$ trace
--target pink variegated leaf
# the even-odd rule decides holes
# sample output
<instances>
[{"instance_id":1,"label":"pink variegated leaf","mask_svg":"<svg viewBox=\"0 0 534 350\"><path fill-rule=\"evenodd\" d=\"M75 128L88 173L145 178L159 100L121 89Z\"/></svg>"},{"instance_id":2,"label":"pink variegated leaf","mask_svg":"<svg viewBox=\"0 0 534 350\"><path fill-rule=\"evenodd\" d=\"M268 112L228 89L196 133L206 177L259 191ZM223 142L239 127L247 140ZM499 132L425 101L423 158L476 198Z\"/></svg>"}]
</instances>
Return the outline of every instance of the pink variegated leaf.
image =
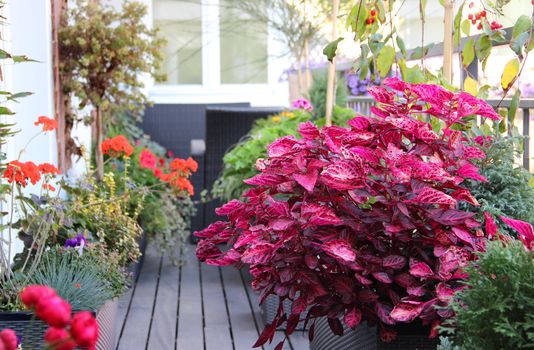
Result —
<instances>
[{"instance_id":1,"label":"pink variegated leaf","mask_svg":"<svg viewBox=\"0 0 534 350\"><path fill-rule=\"evenodd\" d=\"M412 321L423 311L424 304L420 302L402 302L395 306L390 315L393 320L400 322L405 322L407 323Z\"/></svg>"},{"instance_id":2,"label":"pink variegated leaf","mask_svg":"<svg viewBox=\"0 0 534 350\"><path fill-rule=\"evenodd\" d=\"M269 243L260 243L246 250L241 257L241 261L248 264L264 264L268 262L274 253L274 245Z\"/></svg>"},{"instance_id":3,"label":"pink variegated leaf","mask_svg":"<svg viewBox=\"0 0 534 350\"><path fill-rule=\"evenodd\" d=\"M474 206L480 206L480 205L474 196L473 197L471 193L469 190L465 189L462 188L457 190L451 194L451 198L452 197L457 200L463 201L473 205Z\"/></svg>"},{"instance_id":4,"label":"pink variegated leaf","mask_svg":"<svg viewBox=\"0 0 534 350\"><path fill-rule=\"evenodd\" d=\"M298 184L299 184L305 189L309 192L313 192L318 176L318 170L316 169L310 169L308 172L303 174L299 173L294 174L293 177Z\"/></svg>"},{"instance_id":5,"label":"pink variegated leaf","mask_svg":"<svg viewBox=\"0 0 534 350\"><path fill-rule=\"evenodd\" d=\"M487 182L488 180L484 176L480 175L478 171L479 169L471 163L467 163L458 169L457 172L458 175L464 178L468 178L476 180L482 182Z\"/></svg>"},{"instance_id":6,"label":"pink variegated leaf","mask_svg":"<svg viewBox=\"0 0 534 350\"><path fill-rule=\"evenodd\" d=\"M286 155L286 154L292 150L292 148L297 142L294 136L287 136L279 139L274 142L268 146L268 156L271 157L278 157Z\"/></svg>"},{"instance_id":7,"label":"pink variegated leaf","mask_svg":"<svg viewBox=\"0 0 534 350\"><path fill-rule=\"evenodd\" d=\"M376 273L372 273L372 276L378 281L387 284L391 284L393 281L389 275L385 272L374 272Z\"/></svg>"},{"instance_id":8,"label":"pink variegated leaf","mask_svg":"<svg viewBox=\"0 0 534 350\"><path fill-rule=\"evenodd\" d=\"M302 123L299 125L298 132L302 135L304 139L310 140L314 140L318 138L320 135L320 133L318 129L312 122L309 121Z\"/></svg>"},{"instance_id":9,"label":"pink variegated leaf","mask_svg":"<svg viewBox=\"0 0 534 350\"><path fill-rule=\"evenodd\" d=\"M493 237L497 234L498 230L498 228L491 214L487 212L484 212L485 224L485 229L486 235L488 239L493 239Z\"/></svg>"},{"instance_id":10,"label":"pink variegated leaf","mask_svg":"<svg viewBox=\"0 0 534 350\"><path fill-rule=\"evenodd\" d=\"M354 306L349 309L346 312L343 319L348 328L354 329L359 325L362 319L362 314L360 310L355 306Z\"/></svg>"},{"instance_id":11,"label":"pink variegated leaf","mask_svg":"<svg viewBox=\"0 0 534 350\"><path fill-rule=\"evenodd\" d=\"M416 277L423 278L429 277L434 275L434 274L431 268L426 263L421 261L417 261L414 259L410 259L410 271L409 271L411 275Z\"/></svg>"},{"instance_id":12,"label":"pink variegated leaf","mask_svg":"<svg viewBox=\"0 0 534 350\"><path fill-rule=\"evenodd\" d=\"M367 117L358 116L350 120L348 123L353 129L359 131L364 130L368 130L370 124Z\"/></svg>"},{"instance_id":13,"label":"pink variegated leaf","mask_svg":"<svg viewBox=\"0 0 534 350\"><path fill-rule=\"evenodd\" d=\"M452 227L452 231L456 237L457 237L466 243L467 243L472 246L474 246L475 238L470 232L462 228L458 227Z\"/></svg>"},{"instance_id":14,"label":"pink variegated leaf","mask_svg":"<svg viewBox=\"0 0 534 350\"><path fill-rule=\"evenodd\" d=\"M405 257L398 255L390 255L386 257L385 257L382 263L382 265L386 268L390 268L398 270L404 267L406 263L407 259Z\"/></svg>"},{"instance_id":15,"label":"pink variegated leaf","mask_svg":"<svg viewBox=\"0 0 534 350\"><path fill-rule=\"evenodd\" d=\"M470 159L485 159L486 157L486 153L485 155L484 151L477 147L473 146L466 146L464 149L464 154L465 158Z\"/></svg>"},{"instance_id":16,"label":"pink variegated leaf","mask_svg":"<svg viewBox=\"0 0 534 350\"><path fill-rule=\"evenodd\" d=\"M519 233L518 239L521 240L527 249L534 249L534 231L533 226L529 223L520 220L512 219L502 216L498 217L505 223Z\"/></svg>"},{"instance_id":17,"label":"pink variegated leaf","mask_svg":"<svg viewBox=\"0 0 534 350\"><path fill-rule=\"evenodd\" d=\"M349 243L346 241L337 239L323 243L322 247L326 253L334 257L339 258L345 261L354 261L356 257L356 254Z\"/></svg>"},{"instance_id":18,"label":"pink variegated leaf","mask_svg":"<svg viewBox=\"0 0 534 350\"><path fill-rule=\"evenodd\" d=\"M377 302L375 306L375 311L378 317L383 323L387 325L391 325L395 324L395 320L390 316L392 309L391 307L386 305L379 302Z\"/></svg>"},{"instance_id":19,"label":"pink variegated leaf","mask_svg":"<svg viewBox=\"0 0 534 350\"><path fill-rule=\"evenodd\" d=\"M411 200L405 201L406 203L425 204L435 204L452 205L456 205L456 200L450 196L440 191L433 188L427 187L423 189L413 198Z\"/></svg>"},{"instance_id":20,"label":"pink variegated leaf","mask_svg":"<svg viewBox=\"0 0 534 350\"><path fill-rule=\"evenodd\" d=\"M245 183L249 185L268 186L272 185L276 185L283 182L286 179L282 176L270 174L268 174L260 173L262 174L255 175L254 177L244 180Z\"/></svg>"},{"instance_id":21,"label":"pink variegated leaf","mask_svg":"<svg viewBox=\"0 0 534 350\"><path fill-rule=\"evenodd\" d=\"M444 283L440 283L439 282L436 288L436 294L438 298L440 301L448 303L453 296L454 294L454 290L450 288Z\"/></svg>"}]
</instances>

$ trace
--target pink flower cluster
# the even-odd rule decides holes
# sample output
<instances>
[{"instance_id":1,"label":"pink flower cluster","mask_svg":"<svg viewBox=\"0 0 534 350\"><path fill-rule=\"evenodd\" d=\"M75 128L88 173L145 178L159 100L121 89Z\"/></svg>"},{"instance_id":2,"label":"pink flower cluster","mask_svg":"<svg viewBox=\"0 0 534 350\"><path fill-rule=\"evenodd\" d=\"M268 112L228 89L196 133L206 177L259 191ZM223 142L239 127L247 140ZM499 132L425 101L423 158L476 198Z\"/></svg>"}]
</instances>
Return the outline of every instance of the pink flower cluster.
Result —
<instances>
[{"instance_id":1,"label":"pink flower cluster","mask_svg":"<svg viewBox=\"0 0 534 350\"><path fill-rule=\"evenodd\" d=\"M486 156L466 135L450 126L464 122L465 117L476 115L497 120L499 116L483 101L463 92L454 93L434 85L405 83L397 79L385 79L383 87L373 87L368 90L378 103L372 110L374 117L358 116L349 122L350 128L334 126L319 129L309 121L298 128L303 138L283 137L268 147L268 159L258 159L257 166L261 173L245 181L254 187L245 193L242 201L234 200L218 209L217 213L228 217L228 221L218 221L196 235L202 239L197 246L197 258L211 265L249 265L254 289L261 292L261 302L270 294L293 301L291 310L284 310L282 302L272 324L266 327L256 345L261 345L273 337L277 324L286 321L289 335L301 319L311 322L311 333L317 317L327 316L333 331L342 329L340 320L353 329L363 320L379 326L382 339L387 341L395 337L395 323L418 319L434 328L452 314L444 306L466 277L462 270L485 245L486 234L472 212L460 210L458 204L463 201L477 207L477 201L464 185L465 179L486 181L472 161ZM439 134L422 117L426 114L444 120L445 127ZM221 250L221 244L230 245L226 250Z\"/></svg>"},{"instance_id":2,"label":"pink flower cluster","mask_svg":"<svg viewBox=\"0 0 534 350\"><path fill-rule=\"evenodd\" d=\"M99 332L97 321L91 313L86 311L78 312L71 318L72 311L70 304L57 295L53 289L46 286L38 285L32 285L27 287L21 292L20 297L23 304L29 309L34 310L37 317L45 322L49 327L45 334L45 340L51 350L72 350L78 347L89 350L96 349ZM17 347L11 347L11 344L17 344L11 340L10 346L5 346L6 350L13 350ZM13 331L7 330L9 333L14 335ZM2 337L0 332L0 338L6 342Z\"/></svg>"},{"instance_id":3,"label":"pink flower cluster","mask_svg":"<svg viewBox=\"0 0 534 350\"><path fill-rule=\"evenodd\" d=\"M292 103L292 108L297 109L302 109L308 111L313 111L313 106L309 100L302 98L300 98L295 100Z\"/></svg>"}]
</instances>

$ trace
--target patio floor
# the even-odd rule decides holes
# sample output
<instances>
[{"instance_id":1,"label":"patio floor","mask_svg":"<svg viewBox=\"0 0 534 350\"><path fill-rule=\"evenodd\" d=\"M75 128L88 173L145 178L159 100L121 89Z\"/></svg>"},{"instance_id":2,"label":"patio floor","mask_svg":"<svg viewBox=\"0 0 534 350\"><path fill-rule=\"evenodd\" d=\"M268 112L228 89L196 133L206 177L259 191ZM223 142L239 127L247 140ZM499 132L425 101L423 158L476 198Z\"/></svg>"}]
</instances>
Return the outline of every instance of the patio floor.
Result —
<instances>
[{"instance_id":1,"label":"patio floor","mask_svg":"<svg viewBox=\"0 0 534 350\"><path fill-rule=\"evenodd\" d=\"M264 326L257 301L258 295L250 289L249 276L231 267L218 268L199 263L194 255L194 245L189 245L183 254L185 262L184 266L173 266L166 256L162 256L152 247L148 246L138 279L133 286L119 301L119 331L117 350L139 350L143 349L158 350L250 350ZM309 348L307 336L304 332L296 332L286 343L284 350L304 350ZM284 336L283 332L278 332L272 344L266 344L263 349L272 350Z\"/></svg>"}]
</instances>

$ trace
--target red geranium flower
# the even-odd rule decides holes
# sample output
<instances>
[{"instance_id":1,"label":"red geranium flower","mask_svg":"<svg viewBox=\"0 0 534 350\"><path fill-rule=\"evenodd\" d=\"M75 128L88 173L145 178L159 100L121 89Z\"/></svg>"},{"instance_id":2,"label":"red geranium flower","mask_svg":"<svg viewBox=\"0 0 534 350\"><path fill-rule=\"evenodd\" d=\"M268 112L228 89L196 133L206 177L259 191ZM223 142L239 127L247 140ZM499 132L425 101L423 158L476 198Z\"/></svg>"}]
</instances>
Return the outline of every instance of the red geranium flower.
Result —
<instances>
[{"instance_id":1,"label":"red geranium flower","mask_svg":"<svg viewBox=\"0 0 534 350\"><path fill-rule=\"evenodd\" d=\"M160 177L161 180L168 183L173 187L179 190L180 191L187 191L190 195L194 195L194 190L193 186L189 180L181 175L179 172L173 172L166 174L162 174Z\"/></svg>"},{"instance_id":2,"label":"red geranium flower","mask_svg":"<svg viewBox=\"0 0 534 350\"><path fill-rule=\"evenodd\" d=\"M35 309L37 317L46 322L50 326L59 328L63 328L67 326L70 320L71 316L71 305L58 296L56 295L47 298L41 299L39 301L36 305Z\"/></svg>"},{"instance_id":3,"label":"red geranium flower","mask_svg":"<svg viewBox=\"0 0 534 350\"><path fill-rule=\"evenodd\" d=\"M71 324L71 334L77 344L81 347L92 349L96 344L98 337L99 333L98 324L96 320L90 312L84 311L76 314L73 318Z\"/></svg>"},{"instance_id":4,"label":"red geranium flower","mask_svg":"<svg viewBox=\"0 0 534 350\"><path fill-rule=\"evenodd\" d=\"M46 342L50 345L51 349L58 350L72 350L76 348L76 343L72 340L68 331L63 328L50 327L45 334L44 338Z\"/></svg>"},{"instance_id":5,"label":"red geranium flower","mask_svg":"<svg viewBox=\"0 0 534 350\"><path fill-rule=\"evenodd\" d=\"M8 350L16 350L18 346L18 341L17 337L15 333L12 329L5 329L0 332L0 345L4 345L3 349Z\"/></svg>"},{"instance_id":6,"label":"red geranium flower","mask_svg":"<svg viewBox=\"0 0 534 350\"><path fill-rule=\"evenodd\" d=\"M20 294L20 298L23 304L29 309L34 308L39 301L39 300L51 297L56 295L56 292L51 288L46 286L38 285L32 285L23 289L23 290Z\"/></svg>"},{"instance_id":7,"label":"red geranium flower","mask_svg":"<svg viewBox=\"0 0 534 350\"><path fill-rule=\"evenodd\" d=\"M186 160L180 158L176 158L171 162L170 167L172 170L179 171L183 172L186 175L190 174L190 172L196 172L198 168L198 163L190 157Z\"/></svg>"},{"instance_id":8,"label":"red geranium flower","mask_svg":"<svg viewBox=\"0 0 534 350\"><path fill-rule=\"evenodd\" d=\"M154 169L156 168L157 158L151 151L147 150L143 150L140 155L139 162L141 167L149 169Z\"/></svg>"},{"instance_id":9,"label":"red geranium flower","mask_svg":"<svg viewBox=\"0 0 534 350\"><path fill-rule=\"evenodd\" d=\"M54 192L56 189L53 185L46 183L45 182L42 186L42 187L44 190L48 190L52 192Z\"/></svg>"},{"instance_id":10,"label":"red geranium flower","mask_svg":"<svg viewBox=\"0 0 534 350\"><path fill-rule=\"evenodd\" d=\"M134 150L125 136L121 135L115 136L117 137L107 139L102 142L101 147L103 153L112 157L119 157L123 155L130 156Z\"/></svg>"},{"instance_id":11,"label":"red geranium flower","mask_svg":"<svg viewBox=\"0 0 534 350\"><path fill-rule=\"evenodd\" d=\"M30 161L24 163L17 160L9 162L4 172L3 177L7 179L9 183L15 182L23 186L27 186L27 180L30 180L31 184L35 184L41 179L41 175L38 167L34 163Z\"/></svg>"},{"instance_id":12,"label":"red geranium flower","mask_svg":"<svg viewBox=\"0 0 534 350\"><path fill-rule=\"evenodd\" d=\"M53 165L49 163L43 163L38 166L38 167L42 174L48 174L59 175L60 173L59 169L58 169Z\"/></svg>"},{"instance_id":13,"label":"red geranium flower","mask_svg":"<svg viewBox=\"0 0 534 350\"><path fill-rule=\"evenodd\" d=\"M52 131L56 129L57 129L57 122L55 119L49 118L45 116L40 116L34 124L35 125L43 125L42 130L43 132Z\"/></svg>"}]
</instances>

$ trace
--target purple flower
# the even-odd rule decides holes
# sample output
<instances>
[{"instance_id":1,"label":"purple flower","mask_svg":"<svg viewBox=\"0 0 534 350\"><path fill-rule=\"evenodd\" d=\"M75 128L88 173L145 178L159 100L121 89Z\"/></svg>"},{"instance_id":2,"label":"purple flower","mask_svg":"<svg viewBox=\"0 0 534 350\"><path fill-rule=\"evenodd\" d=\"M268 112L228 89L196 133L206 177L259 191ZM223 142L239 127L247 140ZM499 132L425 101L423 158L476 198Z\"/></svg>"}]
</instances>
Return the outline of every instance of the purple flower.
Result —
<instances>
[{"instance_id":1,"label":"purple flower","mask_svg":"<svg viewBox=\"0 0 534 350\"><path fill-rule=\"evenodd\" d=\"M86 246L87 241L85 237L82 233L78 233L74 238L70 238L65 241L65 245L64 246L68 248L75 248L77 249L79 254L81 255L85 246Z\"/></svg>"},{"instance_id":2,"label":"purple flower","mask_svg":"<svg viewBox=\"0 0 534 350\"><path fill-rule=\"evenodd\" d=\"M293 101L292 106L292 108L297 109L302 109L307 111L311 111L313 110L313 106L312 105L307 99L301 98Z\"/></svg>"}]
</instances>

